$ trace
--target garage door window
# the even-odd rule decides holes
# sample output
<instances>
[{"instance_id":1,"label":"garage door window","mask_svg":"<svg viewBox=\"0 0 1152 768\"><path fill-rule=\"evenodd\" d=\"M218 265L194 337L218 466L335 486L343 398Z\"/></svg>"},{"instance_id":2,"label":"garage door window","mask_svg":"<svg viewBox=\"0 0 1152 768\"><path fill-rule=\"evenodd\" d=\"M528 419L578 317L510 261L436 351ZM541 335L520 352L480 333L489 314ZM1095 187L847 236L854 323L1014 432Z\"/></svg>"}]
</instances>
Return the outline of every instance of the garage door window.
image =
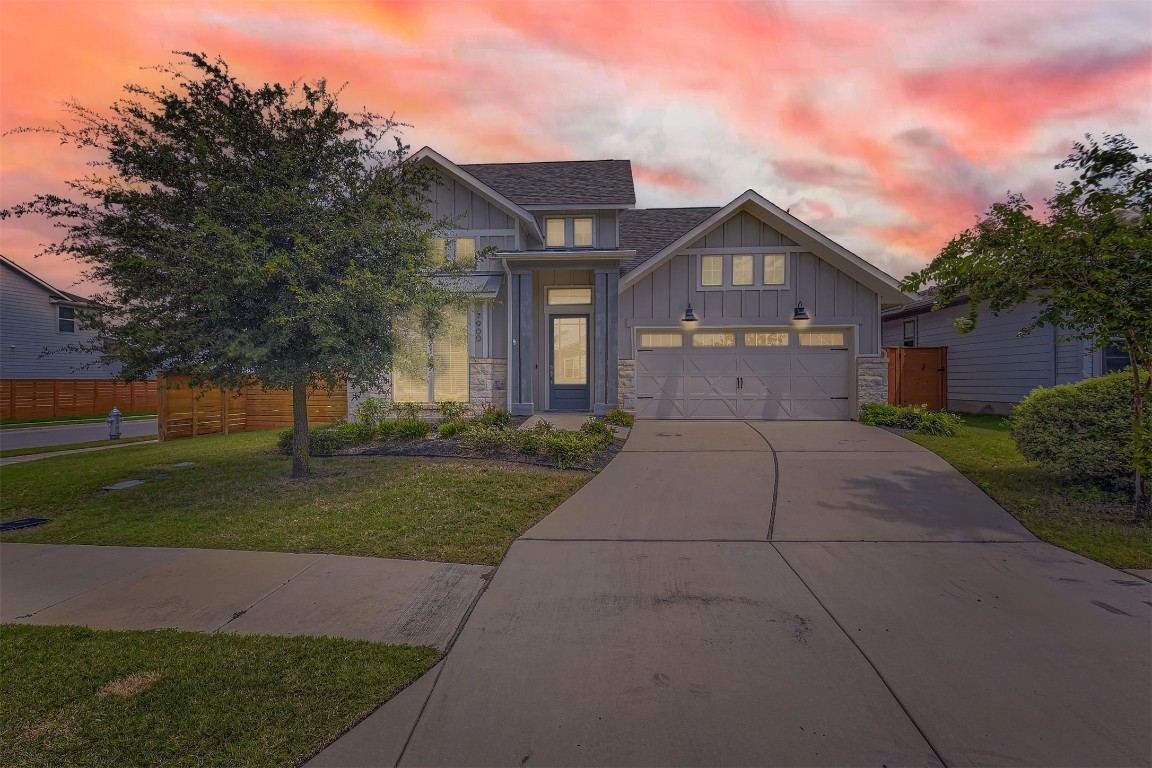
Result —
<instances>
[{"instance_id":1,"label":"garage door window","mask_svg":"<svg viewBox=\"0 0 1152 768\"><path fill-rule=\"evenodd\" d=\"M842 332L802 332L798 334L800 345L814 347L820 346L833 347L845 346L845 334Z\"/></svg>"},{"instance_id":2,"label":"garage door window","mask_svg":"<svg viewBox=\"0 0 1152 768\"><path fill-rule=\"evenodd\" d=\"M644 348L677 348L682 347L682 336L678 333L640 333L640 346Z\"/></svg>"},{"instance_id":3,"label":"garage door window","mask_svg":"<svg viewBox=\"0 0 1152 768\"><path fill-rule=\"evenodd\" d=\"M744 333L744 343L745 347L785 347L789 345L789 334L785 332L777 333Z\"/></svg>"},{"instance_id":4,"label":"garage door window","mask_svg":"<svg viewBox=\"0 0 1152 768\"><path fill-rule=\"evenodd\" d=\"M693 338L692 347L735 347L735 333L694 333Z\"/></svg>"}]
</instances>

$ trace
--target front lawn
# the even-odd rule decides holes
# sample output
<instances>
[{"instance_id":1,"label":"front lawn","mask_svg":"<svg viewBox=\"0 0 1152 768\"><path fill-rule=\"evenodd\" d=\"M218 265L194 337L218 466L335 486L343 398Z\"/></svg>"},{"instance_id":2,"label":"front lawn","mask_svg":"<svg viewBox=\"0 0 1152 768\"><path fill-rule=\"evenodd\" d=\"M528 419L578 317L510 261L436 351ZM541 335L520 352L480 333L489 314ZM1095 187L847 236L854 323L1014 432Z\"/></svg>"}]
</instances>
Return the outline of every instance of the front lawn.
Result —
<instances>
[{"instance_id":1,"label":"front lawn","mask_svg":"<svg viewBox=\"0 0 1152 768\"><path fill-rule=\"evenodd\" d=\"M330 638L250 636L164 631L96 631L81 627L0 625L0 716L5 732L0 742L0 764L11 766L284 766L298 764L431 667L438 657L437 650Z\"/></svg>"},{"instance_id":2,"label":"front lawn","mask_svg":"<svg viewBox=\"0 0 1152 768\"><path fill-rule=\"evenodd\" d=\"M330 553L496 565L512 541L588 481L590 474L498 462L385 456L354 456L312 459L314 476L305 482L289 479L291 458L274 452L277 432L269 431L181 440L50 458L0 467L0 520L37 516L54 519L50 525L3 534L0 540L45 543L186 547ZM147 480L143 486L103 493L101 487L129 479ZM193 466L174 466L190 460Z\"/></svg>"},{"instance_id":3,"label":"front lawn","mask_svg":"<svg viewBox=\"0 0 1152 768\"><path fill-rule=\"evenodd\" d=\"M1019 454L1009 433L1007 417L966 415L964 433L958 437L939 437L908 434L908 438L935 452L963 473L1012 514L1035 535L1056 545L1117 568L1152 568L1152 526L1147 519L1136 520L1131 501L1091 488L1071 487L1038 469Z\"/></svg>"}]
</instances>

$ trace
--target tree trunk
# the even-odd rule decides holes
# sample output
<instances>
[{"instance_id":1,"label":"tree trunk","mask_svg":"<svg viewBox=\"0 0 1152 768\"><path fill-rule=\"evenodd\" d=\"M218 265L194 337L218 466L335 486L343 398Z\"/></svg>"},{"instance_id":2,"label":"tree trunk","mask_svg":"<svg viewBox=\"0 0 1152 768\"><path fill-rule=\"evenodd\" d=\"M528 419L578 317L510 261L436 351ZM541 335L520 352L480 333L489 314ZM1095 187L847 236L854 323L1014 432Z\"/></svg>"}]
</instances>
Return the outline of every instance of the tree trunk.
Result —
<instances>
[{"instance_id":1,"label":"tree trunk","mask_svg":"<svg viewBox=\"0 0 1152 768\"><path fill-rule=\"evenodd\" d=\"M310 473L310 459L308 441L307 385L303 382L296 382L292 389L293 417L293 434L292 447L293 461L292 478L306 478Z\"/></svg>"}]
</instances>

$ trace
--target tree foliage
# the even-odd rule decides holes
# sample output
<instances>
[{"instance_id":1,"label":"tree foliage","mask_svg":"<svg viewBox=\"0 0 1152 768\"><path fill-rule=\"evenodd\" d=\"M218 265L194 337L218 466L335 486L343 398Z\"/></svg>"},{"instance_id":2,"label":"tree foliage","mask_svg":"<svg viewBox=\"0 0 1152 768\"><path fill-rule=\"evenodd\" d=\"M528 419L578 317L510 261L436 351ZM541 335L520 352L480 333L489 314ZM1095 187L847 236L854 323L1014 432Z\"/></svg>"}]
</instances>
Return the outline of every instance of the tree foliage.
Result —
<instances>
[{"instance_id":1,"label":"tree foliage","mask_svg":"<svg viewBox=\"0 0 1152 768\"><path fill-rule=\"evenodd\" d=\"M1122 135L1105 135L1101 143L1088 135L1056 169L1075 169L1078 177L1069 183L1059 183L1040 217L1022 194L1009 194L1006 201L995 203L975 226L957 235L925 269L906 278L903 287L914 290L936 285L936 309L963 297L968 300L969 315L958 327L963 332L975 329L983 301L994 314L1032 302L1037 311L1020 333L1027 334L1042 326L1057 326L1065 337L1084 340L1091 350L1118 341L1129 354L1135 388L1133 411L1134 438L1129 452L1134 468L1148 468L1152 449L1152 414L1149 410L1150 381L1137 375L1142 369L1152 374L1152 157L1141 153L1134 143ZM1144 496L1138 479L1137 494Z\"/></svg>"},{"instance_id":2,"label":"tree foliage","mask_svg":"<svg viewBox=\"0 0 1152 768\"><path fill-rule=\"evenodd\" d=\"M234 77L223 60L182 52L180 64L158 68L170 81L161 87L126 86L127 95L104 113L71 101L66 107L72 121L52 129L64 143L98 155L88 176L69 182L72 198L43 194L3 212L3 216L41 215L53 219L65 234L44 252L73 256L83 264L85 277L103 286L81 318L97 335L93 348L105 362L120 362L126 379L166 374L190 374L194 383L236 388L253 384L294 390L296 422L306 418L304 399L310 386L372 385L385 377L397 330L394 318L414 308L456 305L467 298L453 281L435 278L429 243L450 224L432 217L426 204L436 171L412 161L392 117L344 111L325 81L249 86ZM301 440L295 450L295 473L307 472L307 444Z\"/></svg>"}]
</instances>

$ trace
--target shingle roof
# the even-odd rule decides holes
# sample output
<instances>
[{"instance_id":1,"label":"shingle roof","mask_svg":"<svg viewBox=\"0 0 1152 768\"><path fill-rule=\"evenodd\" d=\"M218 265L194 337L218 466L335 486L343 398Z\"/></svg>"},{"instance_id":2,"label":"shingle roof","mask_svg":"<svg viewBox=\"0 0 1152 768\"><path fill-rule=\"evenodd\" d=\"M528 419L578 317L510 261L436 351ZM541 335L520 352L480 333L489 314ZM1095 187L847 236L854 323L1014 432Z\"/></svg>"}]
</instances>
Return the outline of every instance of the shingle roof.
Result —
<instances>
[{"instance_id":1,"label":"shingle roof","mask_svg":"<svg viewBox=\"0 0 1152 768\"><path fill-rule=\"evenodd\" d=\"M635 194L630 160L595 160L521 163L465 164L459 167L493 189L519 205L635 205Z\"/></svg>"},{"instance_id":2,"label":"shingle roof","mask_svg":"<svg viewBox=\"0 0 1152 768\"><path fill-rule=\"evenodd\" d=\"M719 206L683 208L636 209L621 211L619 217L620 247L624 249L634 249L638 252L635 258L622 264L621 271L624 275L720 210Z\"/></svg>"}]
</instances>

